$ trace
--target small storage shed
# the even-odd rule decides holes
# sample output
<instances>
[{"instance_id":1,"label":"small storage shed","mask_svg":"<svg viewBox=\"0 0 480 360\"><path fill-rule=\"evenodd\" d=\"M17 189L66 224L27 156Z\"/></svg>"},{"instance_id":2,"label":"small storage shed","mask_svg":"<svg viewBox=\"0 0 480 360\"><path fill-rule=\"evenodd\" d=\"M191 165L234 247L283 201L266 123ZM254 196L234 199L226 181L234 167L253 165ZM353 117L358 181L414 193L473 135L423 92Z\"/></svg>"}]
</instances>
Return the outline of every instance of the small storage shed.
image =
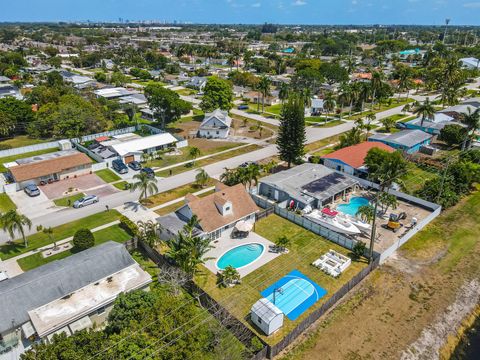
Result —
<instances>
[{"instance_id":1,"label":"small storage shed","mask_svg":"<svg viewBox=\"0 0 480 360\"><path fill-rule=\"evenodd\" d=\"M251 321L260 329L267 335L270 335L276 331L283 326L284 315L281 310L266 298L262 298L252 305L251 312Z\"/></svg>"}]
</instances>

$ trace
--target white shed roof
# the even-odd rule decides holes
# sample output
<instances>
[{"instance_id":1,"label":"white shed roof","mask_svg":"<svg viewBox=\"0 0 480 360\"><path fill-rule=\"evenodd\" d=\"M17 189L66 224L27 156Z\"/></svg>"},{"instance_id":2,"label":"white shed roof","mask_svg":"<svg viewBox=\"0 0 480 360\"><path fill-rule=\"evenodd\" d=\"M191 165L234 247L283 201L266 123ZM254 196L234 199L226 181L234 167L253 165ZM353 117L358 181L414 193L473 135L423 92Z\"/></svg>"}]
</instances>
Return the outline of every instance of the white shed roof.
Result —
<instances>
[{"instance_id":1,"label":"white shed roof","mask_svg":"<svg viewBox=\"0 0 480 360\"><path fill-rule=\"evenodd\" d=\"M251 307L251 312L256 314L260 318L264 321L268 323L283 312L280 309L266 298L261 298Z\"/></svg>"},{"instance_id":2,"label":"white shed roof","mask_svg":"<svg viewBox=\"0 0 480 360\"><path fill-rule=\"evenodd\" d=\"M141 138L112 145L112 147L121 157L129 153L141 152L145 150L157 147L171 144L177 142L177 139L169 133L163 133L154 135Z\"/></svg>"}]
</instances>

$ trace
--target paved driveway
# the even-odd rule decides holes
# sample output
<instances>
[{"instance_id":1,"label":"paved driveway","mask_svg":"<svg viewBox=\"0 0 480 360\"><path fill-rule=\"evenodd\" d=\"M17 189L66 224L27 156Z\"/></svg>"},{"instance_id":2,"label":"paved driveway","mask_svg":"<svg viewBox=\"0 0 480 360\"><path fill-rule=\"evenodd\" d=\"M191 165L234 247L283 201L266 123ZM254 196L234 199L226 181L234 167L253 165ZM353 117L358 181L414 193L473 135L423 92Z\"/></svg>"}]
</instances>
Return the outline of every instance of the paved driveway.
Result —
<instances>
[{"instance_id":1,"label":"paved driveway","mask_svg":"<svg viewBox=\"0 0 480 360\"><path fill-rule=\"evenodd\" d=\"M17 207L18 211L31 219L41 216L49 214L58 210L53 202L40 190L40 196L30 197L22 190L14 193L8 194Z\"/></svg>"},{"instance_id":2,"label":"paved driveway","mask_svg":"<svg viewBox=\"0 0 480 360\"><path fill-rule=\"evenodd\" d=\"M106 185L104 181L95 174L86 174L88 175L83 175L76 178L72 178L56 182L39 187L45 194L49 199L55 199L67 196L66 192L71 188L76 189L81 192L93 188L100 187Z\"/></svg>"}]
</instances>

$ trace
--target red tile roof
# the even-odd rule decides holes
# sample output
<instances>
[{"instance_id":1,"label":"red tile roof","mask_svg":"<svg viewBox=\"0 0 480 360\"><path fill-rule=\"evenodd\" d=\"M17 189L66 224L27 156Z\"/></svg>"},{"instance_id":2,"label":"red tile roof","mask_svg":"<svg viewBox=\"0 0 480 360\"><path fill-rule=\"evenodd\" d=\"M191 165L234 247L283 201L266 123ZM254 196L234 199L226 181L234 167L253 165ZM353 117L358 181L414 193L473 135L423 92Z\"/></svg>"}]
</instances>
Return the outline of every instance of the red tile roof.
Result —
<instances>
[{"instance_id":1,"label":"red tile roof","mask_svg":"<svg viewBox=\"0 0 480 360\"><path fill-rule=\"evenodd\" d=\"M373 148L379 148L388 152L392 152L395 150L393 148L385 144L378 142L364 142L359 144L347 147L326 155L321 158L335 159L339 160L349 165L354 168L360 168L364 163L365 158L369 150Z\"/></svg>"}]
</instances>

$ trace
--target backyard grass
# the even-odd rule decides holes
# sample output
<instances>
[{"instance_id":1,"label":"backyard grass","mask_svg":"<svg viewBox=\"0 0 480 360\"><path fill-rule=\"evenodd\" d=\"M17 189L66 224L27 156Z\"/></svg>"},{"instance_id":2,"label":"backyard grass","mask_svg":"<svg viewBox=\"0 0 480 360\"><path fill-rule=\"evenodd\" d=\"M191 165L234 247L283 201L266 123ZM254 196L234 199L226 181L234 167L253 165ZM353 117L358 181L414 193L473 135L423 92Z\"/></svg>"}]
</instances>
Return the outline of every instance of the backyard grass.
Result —
<instances>
[{"instance_id":1,"label":"backyard grass","mask_svg":"<svg viewBox=\"0 0 480 360\"><path fill-rule=\"evenodd\" d=\"M478 266L480 259L480 224L478 220L480 213L480 193L477 188L476 192L465 198L456 206L445 211L405 244L400 249L392 260L369 275L348 298L314 325L309 333L280 359L285 360L309 360L318 359L318 353L328 353L332 359L371 359L373 354L378 354L383 359L398 359L410 349L415 358L433 358L425 353L431 349L428 340L425 347L409 347L425 334L425 329L435 329L456 316L457 308L463 305L461 299L467 297L465 288L473 287L478 281L480 270ZM447 346L461 335L454 326L450 327L450 333L434 337L435 341L447 341ZM441 353L434 358L449 359L449 354ZM462 324L462 319L458 317L458 324Z\"/></svg>"},{"instance_id":2,"label":"backyard grass","mask_svg":"<svg viewBox=\"0 0 480 360\"><path fill-rule=\"evenodd\" d=\"M207 292L223 305L239 319L252 327L245 319L249 313L251 306L261 297L260 292L296 268L327 291L327 295L305 312L294 322L285 317L283 327L273 335L266 337L253 328L256 333L270 344L275 344L311 313L320 306L343 285L362 269L366 266L366 261L352 262L351 266L338 278L334 278L309 264L331 249L335 250L348 256L349 251L291 222L276 215L272 215L257 222L254 228L256 233L273 242L283 235L291 240L291 244L288 248L290 253L281 255L243 278L241 284L231 288L219 288L216 284L217 277L204 267L202 273L196 276L195 281Z\"/></svg>"},{"instance_id":3,"label":"backyard grass","mask_svg":"<svg viewBox=\"0 0 480 360\"><path fill-rule=\"evenodd\" d=\"M75 221L58 226L53 228L53 237L58 241L74 235L77 230L84 228L92 229L105 224L118 220L122 214L115 210L109 210L92 215ZM53 242L48 235L42 232L38 232L27 237L28 245L29 246L25 247L22 239L18 239L11 243L0 246L0 259L5 260L21 254L47 245Z\"/></svg>"},{"instance_id":4,"label":"backyard grass","mask_svg":"<svg viewBox=\"0 0 480 360\"><path fill-rule=\"evenodd\" d=\"M224 160L247 153L260 149L261 147L257 145L253 144L240 148L236 149L220 154L212 156L208 158L199 160L195 160L193 166L191 162L184 165L177 166L170 169L156 172L156 175L162 177L166 177L175 175L191 170L206 166L213 163Z\"/></svg>"},{"instance_id":5,"label":"backyard grass","mask_svg":"<svg viewBox=\"0 0 480 360\"><path fill-rule=\"evenodd\" d=\"M121 177L114 173L112 170L108 169L101 169L103 170L96 171L95 174L101 178L103 180L108 183L110 183L116 181L121 180Z\"/></svg>"},{"instance_id":6,"label":"backyard grass","mask_svg":"<svg viewBox=\"0 0 480 360\"><path fill-rule=\"evenodd\" d=\"M80 199L86 195L83 193L77 193L77 194L53 200L53 201L57 206L61 206L65 207L72 206L75 201Z\"/></svg>"},{"instance_id":7,"label":"backyard grass","mask_svg":"<svg viewBox=\"0 0 480 360\"><path fill-rule=\"evenodd\" d=\"M13 138L0 141L0 147L3 146L9 146L12 148L22 147L32 145L43 143L51 141L51 139L39 139L31 138L25 135L19 135L21 136L16 136Z\"/></svg>"},{"instance_id":8,"label":"backyard grass","mask_svg":"<svg viewBox=\"0 0 480 360\"><path fill-rule=\"evenodd\" d=\"M191 184L184 185L173 189L169 191L163 192L152 196L148 198L146 202L146 206L151 208L179 198L187 195L187 194L196 192L202 190L202 188L196 184L190 183ZM211 178L205 186L208 187L214 185L216 181Z\"/></svg>"},{"instance_id":9,"label":"backyard grass","mask_svg":"<svg viewBox=\"0 0 480 360\"><path fill-rule=\"evenodd\" d=\"M407 171L405 175L401 179L403 190L407 193L412 194L416 191L422 188L426 181L430 180L438 176L438 175L432 172L422 169L412 162L407 162Z\"/></svg>"},{"instance_id":10,"label":"backyard grass","mask_svg":"<svg viewBox=\"0 0 480 360\"><path fill-rule=\"evenodd\" d=\"M0 196L0 213L2 213L7 212L7 211L16 209L16 205L14 203L6 193L1 193Z\"/></svg>"},{"instance_id":11,"label":"backyard grass","mask_svg":"<svg viewBox=\"0 0 480 360\"><path fill-rule=\"evenodd\" d=\"M339 141L341 134L334 136L317 141L306 145L305 148L305 152L307 153L309 152L318 150L328 145L335 144Z\"/></svg>"},{"instance_id":12,"label":"backyard grass","mask_svg":"<svg viewBox=\"0 0 480 360\"><path fill-rule=\"evenodd\" d=\"M58 151L58 148L52 148L48 149L45 149L26 153L9 156L0 158L0 172L3 172L7 170L4 166L3 164L5 163L12 162L18 159L26 158L44 154L53 152Z\"/></svg>"},{"instance_id":13,"label":"backyard grass","mask_svg":"<svg viewBox=\"0 0 480 360\"><path fill-rule=\"evenodd\" d=\"M377 103L372 111L370 108L372 106L369 104L365 104L365 110L361 113L350 116L345 119L348 120L356 120L363 117L372 112L376 114L377 113L392 109L398 107L406 105L407 103L411 103L415 101L409 97L408 102L404 99L403 99L399 102L395 101L394 99L390 104L382 103L379 107Z\"/></svg>"},{"instance_id":14,"label":"backyard grass","mask_svg":"<svg viewBox=\"0 0 480 360\"><path fill-rule=\"evenodd\" d=\"M17 262L23 271L28 271L45 264L51 262L55 260L59 260L65 258L78 252L76 249L73 248L51 256L46 258L44 258L40 252L20 259ZM95 238L95 246L96 246L110 240L122 243L130 239L132 237L126 233L119 225L113 225L109 227L98 231L93 233Z\"/></svg>"}]
</instances>

